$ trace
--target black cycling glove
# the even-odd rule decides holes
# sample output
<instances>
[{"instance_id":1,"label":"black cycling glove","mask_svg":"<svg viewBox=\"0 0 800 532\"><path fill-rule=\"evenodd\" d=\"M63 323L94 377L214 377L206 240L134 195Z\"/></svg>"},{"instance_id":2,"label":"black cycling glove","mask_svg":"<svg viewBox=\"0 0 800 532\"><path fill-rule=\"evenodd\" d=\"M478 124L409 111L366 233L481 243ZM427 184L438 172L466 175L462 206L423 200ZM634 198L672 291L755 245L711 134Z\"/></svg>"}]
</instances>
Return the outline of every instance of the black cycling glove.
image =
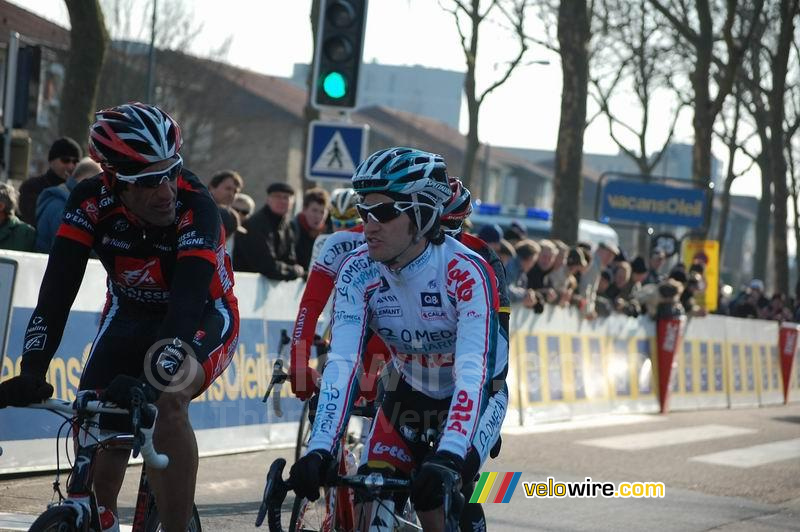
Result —
<instances>
[{"instance_id":1,"label":"black cycling glove","mask_svg":"<svg viewBox=\"0 0 800 532\"><path fill-rule=\"evenodd\" d=\"M52 396L54 391L53 386L46 382L43 376L36 374L23 372L19 375L0 383L0 408L4 408L7 406L26 406L32 403L37 403Z\"/></svg>"},{"instance_id":2,"label":"black cycling glove","mask_svg":"<svg viewBox=\"0 0 800 532\"><path fill-rule=\"evenodd\" d=\"M411 494L411 501L417 511L430 511L443 505L444 483L445 478L453 478L458 484L457 488L460 489L460 476L464 466L464 460L460 457L447 451L438 451L423 462L421 467L413 478Z\"/></svg>"},{"instance_id":3,"label":"black cycling glove","mask_svg":"<svg viewBox=\"0 0 800 532\"><path fill-rule=\"evenodd\" d=\"M116 375L104 391L101 397L102 400L113 402L122 408L131 409L132 389L137 388L142 391L146 400L150 403L155 402L158 397L157 390L142 380L128 375Z\"/></svg>"},{"instance_id":4,"label":"black cycling glove","mask_svg":"<svg viewBox=\"0 0 800 532\"><path fill-rule=\"evenodd\" d=\"M299 459L291 468L289 477L289 481L297 497L303 497L311 501L316 501L319 497L319 490L330 466L333 461L332 455L328 452L324 450L313 450Z\"/></svg>"}]
</instances>

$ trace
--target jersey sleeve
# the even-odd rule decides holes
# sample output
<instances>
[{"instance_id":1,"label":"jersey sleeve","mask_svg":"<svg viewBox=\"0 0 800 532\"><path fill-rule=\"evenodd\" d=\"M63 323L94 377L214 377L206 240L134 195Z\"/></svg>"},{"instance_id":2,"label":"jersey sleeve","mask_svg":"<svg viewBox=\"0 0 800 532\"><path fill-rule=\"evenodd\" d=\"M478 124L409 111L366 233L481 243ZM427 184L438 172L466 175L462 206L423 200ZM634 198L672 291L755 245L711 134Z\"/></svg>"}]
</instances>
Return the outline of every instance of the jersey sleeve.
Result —
<instances>
[{"instance_id":1,"label":"jersey sleeve","mask_svg":"<svg viewBox=\"0 0 800 532\"><path fill-rule=\"evenodd\" d=\"M96 233L96 225L99 215L99 208L97 196L94 192L95 185L91 180L77 185L70 195L64 209L60 225L56 233L56 237L63 237L78 243L88 248L92 247Z\"/></svg>"},{"instance_id":2,"label":"jersey sleeve","mask_svg":"<svg viewBox=\"0 0 800 532\"><path fill-rule=\"evenodd\" d=\"M486 262L474 255L458 253L447 263L447 291L450 299L455 301L458 316L454 371L455 387L443 433L438 449L451 452L464 458L478 427L478 421L488 402L495 363L499 324L497 315L498 301L495 276Z\"/></svg>"},{"instance_id":3,"label":"jersey sleeve","mask_svg":"<svg viewBox=\"0 0 800 532\"><path fill-rule=\"evenodd\" d=\"M336 278L332 325L332 343L323 375L316 415L308 447L309 451L322 449L333 453L339 438L347 423L350 408L357 393L357 377L360 355L367 339L368 303L370 295L381 285L378 275L369 275L369 270L374 268L365 250L350 255L341 266Z\"/></svg>"},{"instance_id":4,"label":"jersey sleeve","mask_svg":"<svg viewBox=\"0 0 800 532\"><path fill-rule=\"evenodd\" d=\"M312 269L307 281L300 303L293 331L290 358L290 370L295 371L307 368L310 355L310 349L313 343L317 323L334 287L334 277L329 275L324 270Z\"/></svg>"}]
</instances>

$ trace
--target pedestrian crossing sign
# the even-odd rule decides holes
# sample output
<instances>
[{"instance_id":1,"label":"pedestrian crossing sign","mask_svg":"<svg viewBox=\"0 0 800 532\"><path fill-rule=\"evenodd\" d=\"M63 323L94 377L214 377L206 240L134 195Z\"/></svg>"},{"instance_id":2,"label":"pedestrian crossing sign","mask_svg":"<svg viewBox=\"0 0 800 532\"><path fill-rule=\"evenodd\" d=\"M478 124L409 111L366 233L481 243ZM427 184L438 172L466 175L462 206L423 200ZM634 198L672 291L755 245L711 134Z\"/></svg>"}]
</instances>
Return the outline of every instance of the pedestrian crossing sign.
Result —
<instances>
[{"instance_id":1,"label":"pedestrian crossing sign","mask_svg":"<svg viewBox=\"0 0 800 532\"><path fill-rule=\"evenodd\" d=\"M321 180L328 179L349 180L360 162L366 157L368 129L367 124L360 125L332 122L312 121L309 128L306 163L306 177L310 180Z\"/></svg>"}]
</instances>

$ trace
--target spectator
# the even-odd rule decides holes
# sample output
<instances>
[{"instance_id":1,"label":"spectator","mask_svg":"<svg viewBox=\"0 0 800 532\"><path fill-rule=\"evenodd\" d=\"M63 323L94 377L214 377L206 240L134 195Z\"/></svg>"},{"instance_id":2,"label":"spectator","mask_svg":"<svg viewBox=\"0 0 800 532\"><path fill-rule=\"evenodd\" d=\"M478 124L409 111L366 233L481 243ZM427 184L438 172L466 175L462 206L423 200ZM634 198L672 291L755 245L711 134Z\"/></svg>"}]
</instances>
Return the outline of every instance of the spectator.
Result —
<instances>
[{"instance_id":1,"label":"spectator","mask_svg":"<svg viewBox=\"0 0 800 532\"><path fill-rule=\"evenodd\" d=\"M4 249L30 252L34 251L35 241L36 236L34 228L28 224L20 220L15 214L17 202L17 193L12 185L5 183L0 183L0 249Z\"/></svg>"},{"instance_id":2,"label":"spectator","mask_svg":"<svg viewBox=\"0 0 800 532\"><path fill-rule=\"evenodd\" d=\"M760 317L762 309L766 307L769 302L763 294L764 290L764 283L759 279L753 279L745 290L740 293L731 304L731 315L744 318L756 318Z\"/></svg>"},{"instance_id":3,"label":"spectator","mask_svg":"<svg viewBox=\"0 0 800 532\"><path fill-rule=\"evenodd\" d=\"M666 259L666 253L660 248L656 247L651 251L648 272L643 284L659 284L664 280L665 276L659 272Z\"/></svg>"},{"instance_id":4,"label":"spectator","mask_svg":"<svg viewBox=\"0 0 800 532\"><path fill-rule=\"evenodd\" d=\"M46 173L40 176L29 178L20 186L19 197L19 211L21 220L32 226L36 226L36 207L39 194L45 189L53 186L57 186L65 182L69 175L73 173L76 166L82 155L80 146L72 139L68 137L58 138L51 146L48 155L49 167Z\"/></svg>"},{"instance_id":5,"label":"spectator","mask_svg":"<svg viewBox=\"0 0 800 532\"><path fill-rule=\"evenodd\" d=\"M506 268L506 278L508 285L509 298L512 303L516 303L521 302L526 308L531 308L537 303L537 298L536 293L528 288L528 271L536 264L541 249L538 243L531 240L523 239L518 242L514 249L516 256L510 260Z\"/></svg>"},{"instance_id":6,"label":"spectator","mask_svg":"<svg viewBox=\"0 0 800 532\"><path fill-rule=\"evenodd\" d=\"M638 283L641 287L648 273L648 269L643 258L637 255L631 263L631 283L634 285Z\"/></svg>"},{"instance_id":7,"label":"spectator","mask_svg":"<svg viewBox=\"0 0 800 532\"><path fill-rule=\"evenodd\" d=\"M235 238L236 234L242 234L248 231L241 225L241 221L237 211L231 207L219 206L219 212L225 232L226 250L231 255L235 242Z\"/></svg>"},{"instance_id":8,"label":"spectator","mask_svg":"<svg viewBox=\"0 0 800 532\"><path fill-rule=\"evenodd\" d=\"M509 261L516 256L516 252L513 246L509 241L505 239L501 239L500 244L500 250L497 254L503 264L507 269Z\"/></svg>"},{"instance_id":9,"label":"spectator","mask_svg":"<svg viewBox=\"0 0 800 532\"><path fill-rule=\"evenodd\" d=\"M509 228L505 230L503 234L503 238L509 242L512 246L516 246L517 243L527 238L527 232L521 223L517 220L513 220L511 223Z\"/></svg>"},{"instance_id":10,"label":"spectator","mask_svg":"<svg viewBox=\"0 0 800 532\"><path fill-rule=\"evenodd\" d=\"M595 307L595 312L598 317L606 317L610 315L612 310L612 305L610 300L604 295L607 291L611 284L612 276L610 269L606 269L601 272L596 291L596 295L594 303Z\"/></svg>"},{"instance_id":11,"label":"spectator","mask_svg":"<svg viewBox=\"0 0 800 532\"><path fill-rule=\"evenodd\" d=\"M36 228L37 232L35 250L41 253L48 253L52 245L61 222L63 211L70 193L78 183L87 178L100 174L102 170L99 164L88 157L84 157L76 167L65 183L44 189L38 197L36 208Z\"/></svg>"},{"instance_id":12,"label":"spectator","mask_svg":"<svg viewBox=\"0 0 800 532\"><path fill-rule=\"evenodd\" d=\"M556 271L562 268L566 261L570 248L561 240L552 240L556 247L557 252L552 269L552 271Z\"/></svg>"},{"instance_id":13,"label":"spectator","mask_svg":"<svg viewBox=\"0 0 800 532\"><path fill-rule=\"evenodd\" d=\"M787 306L786 296L783 294L775 293L770 300L769 304L765 309L763 315L765 319L780 321L788 321L792 320L793 314Z\"/></svg>"},{"instance_id":14,"label":"spectator","mask_svg":"<svg viewBox=\"0 0 800 532\"><path fill-rule=\"evenodd\" d=\"M495 253L498 253L501 247L500 242L502 238L502 229L496 224L490 224L482 227L476 236L484 241Z\"/></svg>"},{"instance_id":15,"label":"spectator","mask_svg":"<svg viewBox=\"0 0 800 532\"><path fill-rule=\"evenodd\" d=\"M213 175L209 183L208 189L216 204L221 207L231 206L233 203L237 194L241 191L244 185L243 179L240 174L233 170L224 170Z\"/></svg>"},{"instance_id":16,"label":"spectator","mask_svg":"<svg viewBox=\"0 0 800 532\"><path fill-rule=\"evenodd\" d=\"M252 215L255 209L255 203L251 196L241 192L236 194L231 207L239 214L240 221L243 222Z\"/></svg>"},{"instance_id":17,"label":"spectator","mask_svg":"<svg viewBox=\"0 0 800 532\"><path fill-rule=\"evenodd\" d=\"M294 191L287 183L279 182L268 185L266 203L263 208L256 212L244 222L243 227L248 231L237 236L234 247L233 264L236 270L240 271L260 273L270 279L277 280L292 280L303 276L305 272L304 268L296 263L293 235L288 217L291 208Z\"/></svg>"},{"instance_id":18,"label":"spectator","mask_svg":"<svg viewBox=\"0 0 800 532\"><path fill-rule=\"evenodd\" d=\"M601 242L598 246L590 265L586 272L582 275L578 289L583 300L583 317L590 320L595 318L597 314L595 307L598 286L601 274L609 265L615 256L619 253L619 249L613 244Z\"/></svg>"},{"instance_id":19,"label":"spectator","mask_svg":"<svg viewBox=\"0 0 800 532\"><path fill-rule=\"evenodd\" d=\"M541 247L541 252L538 261L528 273L528 287L535 290L540 290L545 288L545 276L553 270L557 252L557 248L553 242L544 238L539 243Z\"/></svg>"},{"instance_id":20,"label":"spectator","mask_svg":"<svg viewBox=\"0 0 800 532\"><path fill-rule=\"evenodd\" d=\"M567 289L570 282L570 278L577 284L576 274L586 265L585 258L579 248L571 248L567 254L566 262L560 269L555 269L548 274L546 278L546 284L556 292L559 302L563 304L563 294ZM572 293L570 296L564 304L569 304Z\"/></svg>"},{"instance_id":21,"label":"spectator","mask_svg":"<svg viewBox=\"0 0 800 532\"><path fill-rule=\"evenodd\" d=\"M310 264L314 242L324 229L328 213L329 197L328 192L321 188L311 188L303 195L303 209L292 222L292 226L295 242L295 251L297 263L307 270Z\"/></svg>"}]
</instances>

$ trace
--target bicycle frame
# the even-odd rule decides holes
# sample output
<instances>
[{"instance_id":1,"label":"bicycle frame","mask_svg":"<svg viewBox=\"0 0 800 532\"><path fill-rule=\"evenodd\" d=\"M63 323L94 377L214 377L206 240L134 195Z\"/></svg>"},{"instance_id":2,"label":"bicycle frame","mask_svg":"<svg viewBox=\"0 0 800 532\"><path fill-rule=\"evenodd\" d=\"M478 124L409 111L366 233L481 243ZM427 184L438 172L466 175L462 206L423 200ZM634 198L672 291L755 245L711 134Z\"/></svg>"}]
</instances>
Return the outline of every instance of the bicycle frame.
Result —
<instances>
[{"instance_id":1,"label":"bicycle frame","mask_svg":"<svg viewBox=\"0 0 800 532\"><path fill-rule=\"evenodd\" d=\"M154 420L150 428L138 427L138 434L119 434L103 435L99 426L100 415L104 413L126 415L130 413L127 409L122 409L99 400L96 391L80 391L74 403L56 399L47 399L41 403L28 405L28 408L48 410L72 418L73 439L75 446L75 457L67 485L67 496L64 498L59 488L59 471L53 487L59 498L58 502L52 503L47 507L58 505L69 507L75 512L76 526L82 530L101 530L99 510L95 494L92 487L95 459L99 450L115 448L116 449L134 450L134 457L140 451L146 464L161 469L165 468L169 461L167 456L156 452L153 446L152 438L157 411L153 405L145 405L153 416ZM143 465L140 481L133 527L133 532L139 532L144 530L148 510L147 505L150 493L144 466Z\"/></svg>"}]
</instances>

